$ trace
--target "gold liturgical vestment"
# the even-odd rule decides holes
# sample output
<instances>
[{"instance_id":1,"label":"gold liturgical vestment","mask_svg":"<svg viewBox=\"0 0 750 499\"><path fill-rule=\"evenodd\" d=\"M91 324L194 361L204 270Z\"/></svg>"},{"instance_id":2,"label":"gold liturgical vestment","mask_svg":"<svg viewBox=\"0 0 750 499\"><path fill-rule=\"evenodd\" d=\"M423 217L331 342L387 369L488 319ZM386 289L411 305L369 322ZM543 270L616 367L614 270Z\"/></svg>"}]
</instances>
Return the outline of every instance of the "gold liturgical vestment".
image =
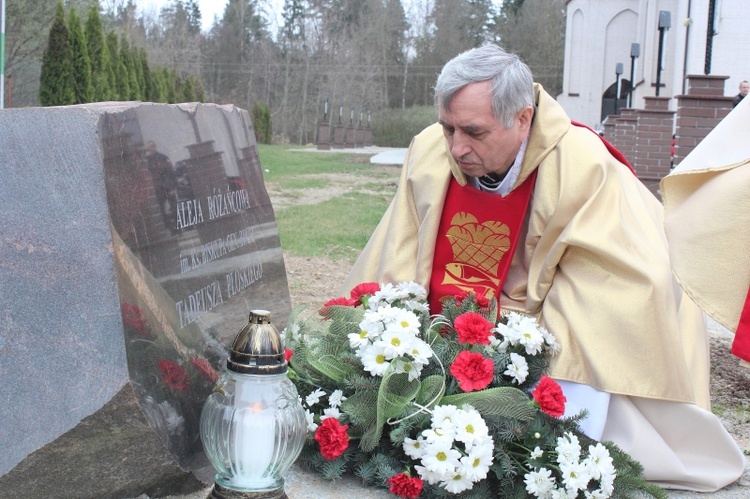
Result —
<instances>
[{"instance_id":1,"label":"gold liturgical vestment","mask_svg":"<svg viewBox=\"0 0 750 499\"><path fill-rule=\"evenodd\" d=\"M702 313L682 292L671 273L661 205L624 164L614 159L594 132L574 125L556 101L536 85L537 107L520 173L514 185L514 190L536 169L537 177L520 238L500 299L501 307L537 316L562 346L562 352L552 359L550 377L587 385L612 395L607 423L602 440L613 440L645 466L647 478L668 487L713 491L737 479L745 467L742 454L715 416L709 412L709 365L708 340ZM450 155L440 125L432 125L414 138L407 154L396 195L342 287L342 295L361 282L397 282L413 280L428 288L443 202L452 176L463 186L467 180ZM697 449L684 449L690 457L683 460L678 447L697 430L709 435ZM684 435L678 430L683 408L701 413ZM647 420L665 415L653 428ZM633 427L648 426L649 432L636 432ZM664 413L664 400L673 402Z\"/></svg>"}]
</instances>

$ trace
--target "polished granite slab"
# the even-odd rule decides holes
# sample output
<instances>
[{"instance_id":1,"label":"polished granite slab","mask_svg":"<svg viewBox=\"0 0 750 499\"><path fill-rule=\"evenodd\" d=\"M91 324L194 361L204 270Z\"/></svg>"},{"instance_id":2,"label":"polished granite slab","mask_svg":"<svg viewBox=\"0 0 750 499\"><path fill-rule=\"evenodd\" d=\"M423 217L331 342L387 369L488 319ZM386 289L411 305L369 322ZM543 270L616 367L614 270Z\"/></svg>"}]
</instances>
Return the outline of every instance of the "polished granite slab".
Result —
<instances>
[{"instance_id":1,"label":"polished granite slab","mask_svg":"<svg viewBox=\"0 0 750 499\"><path fill-rule=\"evenodd\" d=\"M201 408L227 358L227 349L253 309L269 309L273 323L282 328L291 309L284 263L273 210L264 185L249 113L233 106L192 104L172 105L131 102L0 110L0 162L4 176L0 188L0 366L0 491L25 497L65 497L65 483L77 484L76 497L103 497L102 490L119 497L166 490L171 481L177 490L198 489L214 474L202 451L198 429Z\"/></svg>"}]
</instances>

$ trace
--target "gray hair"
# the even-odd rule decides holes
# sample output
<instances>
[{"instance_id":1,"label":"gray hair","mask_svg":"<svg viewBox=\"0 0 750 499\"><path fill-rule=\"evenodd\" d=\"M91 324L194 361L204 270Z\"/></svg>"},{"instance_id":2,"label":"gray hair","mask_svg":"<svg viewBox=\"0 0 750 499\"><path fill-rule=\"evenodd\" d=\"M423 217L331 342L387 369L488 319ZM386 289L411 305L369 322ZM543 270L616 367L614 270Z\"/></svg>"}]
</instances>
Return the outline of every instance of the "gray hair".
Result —
<instances>
[{"instance_id":1,"label":"gray hair","mask_svg":"<svg viewBox=\"0 0 750 499\"><path fill-rule=\"evenodd\" d=\"M467 85L490 80L492 86L492 113L505 128L510 128L517 113L526 106L535 107L532 73L526 64L516 55L507 52L497 45L486 43L481 46L467 51L455 57L446 64L439 75L434 90L435 105L438 111L442 108L450 110L451 101L457 92Z\"/></svg>"}]
</instances>

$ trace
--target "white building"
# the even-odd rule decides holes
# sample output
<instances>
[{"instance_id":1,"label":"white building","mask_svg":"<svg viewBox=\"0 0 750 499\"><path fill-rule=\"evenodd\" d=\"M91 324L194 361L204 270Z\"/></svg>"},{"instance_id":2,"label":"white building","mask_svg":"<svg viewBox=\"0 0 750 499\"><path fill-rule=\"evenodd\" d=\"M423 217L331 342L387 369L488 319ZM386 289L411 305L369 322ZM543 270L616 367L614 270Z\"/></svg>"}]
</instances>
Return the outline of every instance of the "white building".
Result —
<instances>
[{"instance_id":1,"label":"white building","mask_svg":"<svg viewBox=\"0 0 750 499\"><path fill-rule=\"evenodd\" d=\"M566 5L567 17L563 89L557 99L572 118L600 130L603 118L614 113L618 63L622 65L619 79L621 92L617 107L643 108L643 96L656 96L657 64L660 44L663 52L660 76L659 97L672 97L686 93L685 80L687 75L720 75L729 77L725 85L725 96L737 95L739 83L750 78L750 0L569 0ZM628 106L628 92L631 87L631 66L634 67L632 105ZM639 44L640 54L637 58L630 57L633 44ZM709 20L713 11L713 37L707 37ZM676 110L676 99L670 101L670 110Z\"/></svg>"}]
</instances>

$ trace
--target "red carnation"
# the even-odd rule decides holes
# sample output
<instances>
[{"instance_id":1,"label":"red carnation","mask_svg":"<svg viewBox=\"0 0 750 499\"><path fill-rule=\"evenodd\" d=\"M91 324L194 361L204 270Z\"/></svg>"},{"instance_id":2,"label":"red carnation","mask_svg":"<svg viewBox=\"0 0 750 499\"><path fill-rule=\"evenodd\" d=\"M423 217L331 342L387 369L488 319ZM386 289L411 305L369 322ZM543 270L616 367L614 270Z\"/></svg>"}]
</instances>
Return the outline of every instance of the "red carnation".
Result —
<instances>
[{"instance_id":1,"label":"red carnation","mask_svg":"<svg viewBox=\"0 0 750 499\"><path fill-rule=\"evenodd\" d=\"M124 326L132 330L140 337L145 337L149 336L148 326L147 322L138 306L130 304L121 304L121 312Z\"/></svg>"},{"instance_id":2,"label":"red carnation","mask_svg":"<svg viewBox=\"0 0 750 499\"><path fill-rule=\"evenodd\" d=\"M490 300L483 291L481 291L476 293L475 297L477 304L480 308L488 308L490 304Z\"/></svg>"},{"instance_id":3,"label":"red carnation","mask_svg":"<svg viewBox=\"0 0 750 499\"><path fill-rule=\"evenodd\" d=\"M368 282L359 284L352 289L350 294L351 298L355 302L355 306L361 303L364 305L367 298L368 298L380 290L380 284L373 282Z\"/></svg>"},{"instance_id":4,"label":"red carnation","mask_svg":"<svg viewBox=\"0 0 750 499\"><path fill-rule=\"evenodd\" d=\"M454 327L457 333L459 342L462 343L486 345L490 344L489 336L492 335L490 331L494 325L481 315L475 312L468 312L458 316L454 322Z\"/></svg>"},{"instance_id":5,"label":"red carnation","mask_svg":"<svg viewBox=\"0 0 750 499\"><path fill-rule=\"evenodd\" d=\"M189 379L183 368L174 362L169 360L160 360L157 365L162 374L162 382L163 382L172 389L176 391L183 391L189 389Z\"/></svg>"},{"instance_id":6,"label":"red carnation","mask_svg":"<svg viewBox=\"0 0 750 499\"><path fill-rule=\"evenodd\" d=\"M542 411L551 416L556 417L560 417L564 414L565 410L566 397L564 395L560 385L548 376L542 376L536 387L532 392L532 396Z\"/></svg>"},{"instance_id":7,"label":"red carnation","mask_svg":"<svg viewBox=\"0 0 750 499\"><path fill-rule=\"evenodd\" d=\"M330 417L323 420L315 432L314 439L319 443L321 455L327 460L333 460L341 456L347 448L349 443L348 429L348 425L341 426L338 419Z\"/></svg>"},{"instance_id":8,"label":"red carnation","mask_svg":"<svg viewBox=\"0 0 750 499\"><path fill-rule=\"evenodd\" d=\"M405 473L401 473L391 477L386 482L391 485L389 490L391 493L400 497L412 499L419 497L423 488L423 481L417 477L411 477Z\"/></svg>"},{"instance_id":9,"label":"red carnation","mask_svg":"<svg viewBox=\"0 0 750 499\"><path fill-rule=\"evenodd\" d=\"M207 360L203 358L196 355L191 358L191 362L196 369L205 377L213 383L217 381L219 376L218 372L211 366Z\"/></svg>"},{"instance_id":10,"label":"red carnation","mask_svg":"<svg viewBox=\"0 0 750 499\"><path fill-rule=\"evenodd\" d=\"M338 297L329 300L323 304L319 311L319 315L320 315L324 318L330 318L331 314L331 307L336 306L345 306L352 307L356 306L357 302L349 298L343 297Z\"/></svg>"},{"instance_id":11,"label":"red carnation","mask_svg":"<svg viewBox=\"0 0 750 499\"><path fill-rule=\"evenodd\" d=\"M492 359L486 358L479 353L475 353L465 350L459 353L450 367L450 372L459 382L461 390L468 392L484 389L490 384L493 378L494 366Z\"/></svg>"},{"instance_id":12,"label":"red carnation","mask_svg":"<svg viewBox=\"0 0 750 499\"><path fill-rule=\"evenodd\" d=\"M291 349L285 348L285 350L284 354L286 362L289 362L294 353Z\"/></svg>"},{"instance_id":13,"label":"red carnation","mask_svg":"<svg viewBox=\"0 0 750 499\"><path fill-rule=\"evenodd\" d=\"M475 299L476 303L479 308L488 308L490 303L489 299L486 295L484 291L478 291L478 292L462 290L457 294L454 297L456 305L460 307L465 299L466 299L473 295Z\"/></svg>"}]
</instances>

